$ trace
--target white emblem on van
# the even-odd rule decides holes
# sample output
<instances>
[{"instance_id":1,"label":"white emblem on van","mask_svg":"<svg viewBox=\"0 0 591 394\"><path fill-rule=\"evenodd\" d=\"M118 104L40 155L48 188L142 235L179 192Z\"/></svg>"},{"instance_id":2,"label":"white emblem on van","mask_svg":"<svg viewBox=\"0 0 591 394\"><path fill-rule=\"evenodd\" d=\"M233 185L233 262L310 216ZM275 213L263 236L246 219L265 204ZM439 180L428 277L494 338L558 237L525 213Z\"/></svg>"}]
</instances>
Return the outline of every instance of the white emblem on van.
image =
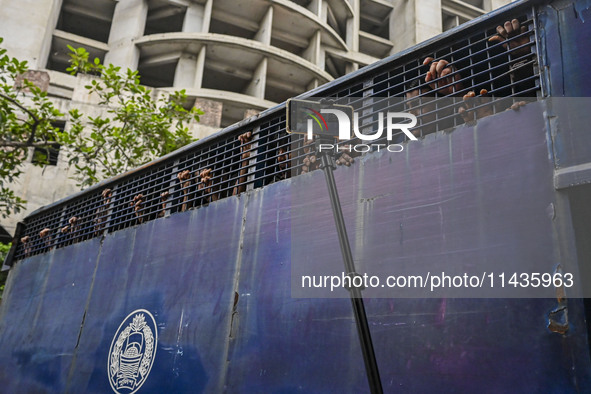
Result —
<instances>
[{"instance_id":1,"label":"white emblem on van","mask_svg":"<svg viewBox=\"0 0 591 394\"><path fill-rule=\"evenodd\" d=\"M147 378L151 370L156 353L158 334L155 320L151 313L144 309L139 309L129 314L122 322L114 336L110 347L108 361L108 372L110 385L116 394L133 394L140 388Z\"/></svg>"}]
</instances>

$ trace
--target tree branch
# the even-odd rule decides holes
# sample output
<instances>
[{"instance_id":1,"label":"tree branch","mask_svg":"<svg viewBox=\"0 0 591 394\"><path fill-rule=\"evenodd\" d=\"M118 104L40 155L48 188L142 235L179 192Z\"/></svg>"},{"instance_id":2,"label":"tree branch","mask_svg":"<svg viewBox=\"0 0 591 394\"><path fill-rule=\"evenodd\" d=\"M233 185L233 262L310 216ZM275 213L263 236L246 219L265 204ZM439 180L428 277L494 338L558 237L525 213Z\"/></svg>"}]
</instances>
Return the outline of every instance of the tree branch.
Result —
<instances>
[{"instance_id":1,"label":"tree branch","mask_svg":"<svg viewBox=\"0 0 591 394\"><path fill-rule=\"evenodd\" d=\"M41 120L31 111L15 99L0 92L0 97L12 103L25 112L33 119L33 123L31 126L31 133L27 141L27 146L33 146L36 132L38 126ZM0 145L1 146L11 146L9 145Z\"/></svg>"},{"instance_id":2,"label":"tree branch","mask_svg":"<svg viewBox=\"0 0 591 394\"><path fill-rule=\"evenodd\" d=\"M0 140L0 147L5 147L24 148L31 147L48 148L53 146L57 144L56 142L30 142L28 141L24 142L12 141Z\"/></svg>"},{"instance_id":3,"label":"tree branch","mask_svg":"<svg viewBox=\"0 0 591 394\"><path fill-rule=\"evenodd\" d=\"M6 95L2 93L0 93L0 97L6 100L11 102L22 110L24 111L32 117L35 122L35 123L39 123L40 120L36 117L36 115L16 100L11 97Z\"/></svg>"}]
</instances>

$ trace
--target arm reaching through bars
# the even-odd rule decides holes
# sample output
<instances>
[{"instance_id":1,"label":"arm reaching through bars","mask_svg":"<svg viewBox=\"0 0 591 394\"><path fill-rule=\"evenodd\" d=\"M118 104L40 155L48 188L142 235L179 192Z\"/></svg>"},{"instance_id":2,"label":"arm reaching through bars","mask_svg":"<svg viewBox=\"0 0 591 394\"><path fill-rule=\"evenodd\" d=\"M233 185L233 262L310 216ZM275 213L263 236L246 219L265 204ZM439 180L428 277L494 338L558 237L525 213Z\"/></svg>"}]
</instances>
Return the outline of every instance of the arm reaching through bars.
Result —
<instances>
[{"instance_id":1,"label":"arm reaching through bars","mask_svg":"<svg viewBox=\"0 0 591 394\"><path fill-rule=\"evenodd\" d=\"M189 193L189 188L191 184L191 173L189 170L185 170L176 175L181 185L183 196L181 211L186 211L188 207Z\"/></svg>"},{"instance_id":2,"label":"arm reaching through bars","mask_svg":"<svg viewBox=\"0 0 591 394\"><path fill-rule=\"evenodd\" d=\"M204 196L205 202L210 202L217 201L218 197L216 193L212 193L213 180L212 179L213 176L211 168L206 168L200 171L198 175L200 179L200 183L198 185L198 190L202 192Z\"/></svg>"}]
</instances>

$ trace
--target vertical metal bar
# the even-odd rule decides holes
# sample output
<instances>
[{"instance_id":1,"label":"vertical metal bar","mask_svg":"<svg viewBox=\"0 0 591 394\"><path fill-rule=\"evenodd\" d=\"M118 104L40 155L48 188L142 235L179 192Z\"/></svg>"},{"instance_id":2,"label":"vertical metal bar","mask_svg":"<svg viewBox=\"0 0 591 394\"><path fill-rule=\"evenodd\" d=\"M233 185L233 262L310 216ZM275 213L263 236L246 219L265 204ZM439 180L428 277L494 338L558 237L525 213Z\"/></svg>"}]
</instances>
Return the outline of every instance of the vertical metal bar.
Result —
<instances>
[{"instance_id":1,"label":"vertical metal bar","mask_svg":"<svg viewBox=\"0 0 591 394\"><path fill-rule=\"evenodd\" d=\"M104 235L109 232L109 230L112 226L113 215L114 209L114 199L118 190L118 185L114 184L111 188L111 196L109 199L110 202L106 208L106 214L104 220L105 220L101 235ZM102 202L100 203L104 202L104 198L98 201ZM102 197L102 191L101 193L101 199Z\"/></svg>"},{"instance_id":2,"label":"vertical metal bar","mask_svg":"<svg viewBox=\"0 0 591 394\"><path fill-rule=\"evenodd\" d=\"M361 345L369 385L372 394L379 394L383 393L378 367L373 346L365 308L360 288L351 285L349 291L358 333ZM335 223L337 230L341 252L347 273L353 279L352 275L356 275L355 267L346 230L346 226L342 212L339 198L333 171L334 167L331 156L326 152L320 152L322 167L325 175Z\"/></svg>"},{"instance_id":3,"label":"vertical metal bar","mask_svg":"<svg viewBox=\"0 0 591 394\"><path fill-rule=\"evenodd\" d=\"M248 162L246 183L245 187L245 191L249 191L254 189L255 185L257 165L258 160L264 160L264 154L258 150L260 135L261 126L255 126L252 130L252 140L250 145L249 158ZM264 170L262 173L262 177L264 177ZM263 165L265 164L263 161Z\"/></svg>"},{"instance_id":4,"label":"vertical metal bar","mask_svg":"<svg viewBox=\"0 0 591 394\"><path fill-rule=\"evenodd\" d=\"M68 207L69 206L65 205L58 211L60 211L59 216L55 222L57 225L54 245L56 249L60 247L62 243L65 244L67 239L67 236L61 233L61 231L62 225L66 225L63 223L67 223L66 211Z\"/></svg>"},{"instance_id":5,"label":"vertical metal bar","mask_svg":"<svg viewBox=\"0 0 591 394\"><path fill-rule=\"evenodd\" d=\"M545 97L550 96L549 72L549 68L546 62L546 58L542 52L541 41L542 43L542 33L535 6L532 6L531 11L531 16L533 23L534 34L533 37L535 45L532 49L535 51L535 57L537 60L537 65L534 66L534 74L539 75L536 79L536 86L540 87L541 91L541 97Z\"/></svg>"},{"instance_id":6,"label":"vertical metal bar","mask_svg":"<svg viewBox=\"0 0 591 394\"><path fill-rule=\"evenodd\" d=\"M164 180L164 186L169 185L163 189L166 192L168 192L168 196L165 202L162 203L162 207L163 217L167 217L172 213L172 209L174 204L175 196L175 185L177 180L176 175L179 171L180 159L176 159L173 163L170 174L168 178L168 181ZM189 170L193 172L193 167L189 166ZM192 197L194 200L195 198L196 191ZM196 201L193 201L193 204L196 204Z\"/></svg>"}]
</instances>

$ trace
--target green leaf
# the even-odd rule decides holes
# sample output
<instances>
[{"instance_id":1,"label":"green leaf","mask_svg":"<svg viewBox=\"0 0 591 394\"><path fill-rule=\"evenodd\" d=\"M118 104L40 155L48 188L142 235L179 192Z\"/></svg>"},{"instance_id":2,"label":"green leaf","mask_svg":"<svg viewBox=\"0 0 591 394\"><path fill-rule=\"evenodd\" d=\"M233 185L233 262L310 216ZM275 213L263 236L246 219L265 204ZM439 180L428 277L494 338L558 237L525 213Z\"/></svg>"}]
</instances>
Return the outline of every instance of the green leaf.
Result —
<instances>
[{"instance_id":1,"label":"green leaf","mask_svg":"<svg viewBox=\"0 0 591 394\"><path fill-rule=\"evenodd\" d=\"M41 141L55 141L66 148L59 154L72 168L77 184L81 186L89 186L109 176L115 175L147 162L193 141L188 132L188 123L204 112L194 108L187 110L182 107L187 95L184 91L170 93L167 98L155 99L151 90L140 84L141 78L137 71L128 69L124 70L111 64L103 65L98 58L89 59L90 53L85 49L68 46L70 61L67 71L73 74L82 73L94 73L99 77L92 80L84 87L97 95L99 103L110 104L98 115L79 109L70 109L65 117L54 105L47 95L28 81L23 82L30 91L28 101L23 101L19 92L13 89L12 82L16 76L27 70L27 63L6 55L6 50L0 47L0 92L18 103L21 107L8 100L0 100L0 138L27 143L31 132L32 118L28 115L33 114L38 121L36 137ZM26 158L25 149L0 150L0 215L5 216L15 213L24 207L25 202L6 186L18 179L22 171L20 167ZM56 119L67 119L67 128L63 131L57 130L52 124ZM47 160L47 153L37 151L37 162L43 165ZM21 108L27 108L28 112L23 112Z\"/></svg>"}]
</instances>

